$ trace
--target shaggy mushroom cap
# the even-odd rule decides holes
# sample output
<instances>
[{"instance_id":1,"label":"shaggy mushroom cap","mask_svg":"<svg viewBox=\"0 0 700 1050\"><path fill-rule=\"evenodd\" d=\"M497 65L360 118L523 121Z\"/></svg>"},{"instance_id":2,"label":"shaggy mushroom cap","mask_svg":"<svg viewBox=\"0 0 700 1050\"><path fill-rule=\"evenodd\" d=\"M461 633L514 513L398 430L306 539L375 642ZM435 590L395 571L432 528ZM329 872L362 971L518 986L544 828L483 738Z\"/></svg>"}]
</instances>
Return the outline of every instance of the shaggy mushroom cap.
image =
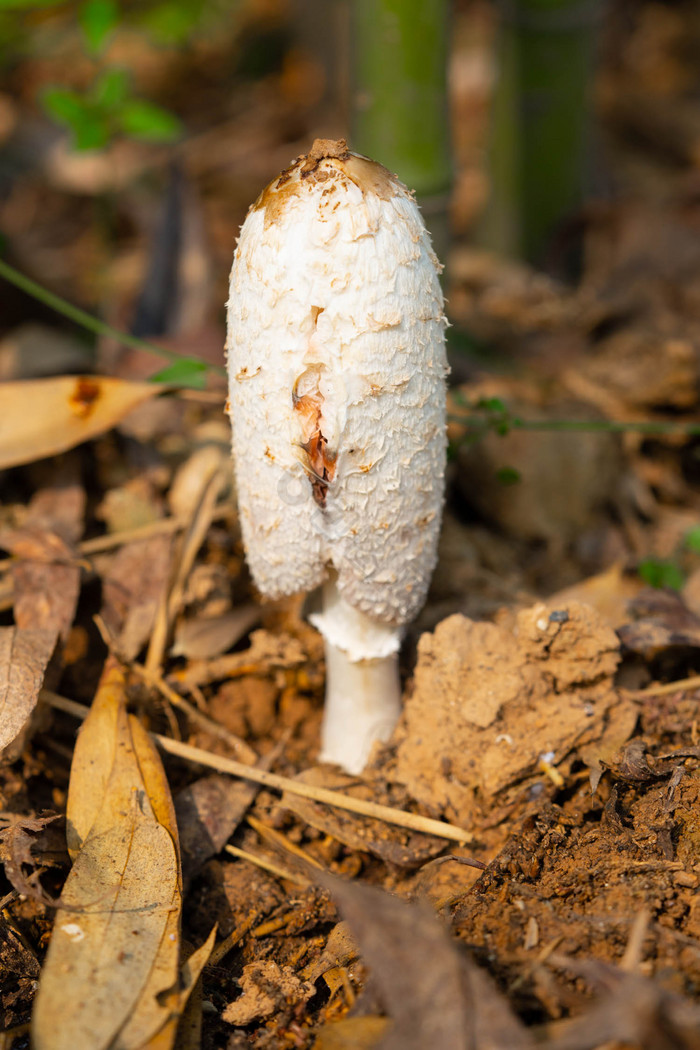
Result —
<instances>
[{"instance_id":1,"label":"shaggy mushroom cap","mask_svg":"<svg viewBox=\"0 0 700 1050\"><path fill-rule=\"evenodd\" d=\"M411 620L423 604L436 559L446 454L444 312L438 264L417 205L406 187L381 165L349 151L344 141L317 140L309 154L298 159L266 188L250 210L242 228L233 263L228 308L229 401L241 528L251 571L260 593L271 598L311 591L332 579L339 597L312 620L354 659L380 658L399 647L400 627ZM378 626L369 636L363 621L348 633L346 610L365 615Z\"/></svg>"}]
</instances>

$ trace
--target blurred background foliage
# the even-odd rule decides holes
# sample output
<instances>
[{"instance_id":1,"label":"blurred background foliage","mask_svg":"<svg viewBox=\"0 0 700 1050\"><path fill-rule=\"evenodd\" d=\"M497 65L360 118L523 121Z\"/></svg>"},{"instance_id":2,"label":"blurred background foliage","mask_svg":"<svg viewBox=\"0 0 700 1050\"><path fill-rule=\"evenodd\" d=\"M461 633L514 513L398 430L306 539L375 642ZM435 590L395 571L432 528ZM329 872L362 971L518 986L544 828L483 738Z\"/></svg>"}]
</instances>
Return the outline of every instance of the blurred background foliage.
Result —
<instances>
[{"instance_id":1,"label":"blurred background foliage","mask_svg":"<svg viewBox=\"0 0 700 1050\"><path fill-rule=\"evenodd\" d=\"M663 196L696 156L698 24L696 5L680 0L222 0L85 0L81 3L0 0L0 227L7 259L42 284L138 334L170 336L197 331L205 360L213 354L212 323L220 326L226 276L238 226L262 185L318 136L348 138L353 147L381 159L416 191L440 255L449 263L451 246L482 245L504 257L523 260L567 281L578 281L586 267L587 234L608 205L643 192ZM464 324L451 334L452 342L478 357L488 343L478 325ZM6 325L29 312L13 292ZM457 323L463 302L458 291L450 303Z\"/></svg>"},{"instance_id":2,"label":"blurred background foliage","mask_svg":"<svg viewBox=\"0 0 700 1050\"><path fill-rule=\"evenodd\" d=\"M137 340L155 341L178 360L177 382L208 384L216 404L223 402L224 313L232 254L244 213L266 183L320 137L342 137L392 168L415 190L445 268L453 388L453 501L459 514L521 539L535 558L542 545L576 551L571 575L653 551L647 574L668 581L666 565L697 557L682 539L700 516L700 440L695 432L700 393L700 8L694 0L145 0L85 0L79 3L0 0L0 258L49 291L100 319L90 334L24 289L0 280L0 380L94 369L126 378L153 376L160 366ZM478 404L501 404L537 429L480 433L478 449L467 441ZM544 433L570 419L597 432ZM633 426L641 419L652 429L613 433L613 422ZM596 515L602 506L610 512L605 530ZM493 559L500 573L509 545ZM114 337L114 330L130 333L127 346ZM659 538L646 542L651 522Z\"/></svg>"}]
</instances>

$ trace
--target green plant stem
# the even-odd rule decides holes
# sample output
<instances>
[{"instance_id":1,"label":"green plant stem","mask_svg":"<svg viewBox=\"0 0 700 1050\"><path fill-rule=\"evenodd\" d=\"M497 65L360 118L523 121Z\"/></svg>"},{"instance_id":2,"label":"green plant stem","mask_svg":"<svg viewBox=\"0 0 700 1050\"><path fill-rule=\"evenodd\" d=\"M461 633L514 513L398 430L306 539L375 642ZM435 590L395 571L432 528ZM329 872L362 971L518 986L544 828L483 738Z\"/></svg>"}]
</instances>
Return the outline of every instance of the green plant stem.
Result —
<instances>
[{"instance_id":1,"label":"green plant stem","mask_svg":"<svg viewBox=\"0 0 700 1050\"><path fill-rule=\"evenodd\" d=\"M110 337L130 348L145 351L158 356L172 363L176 363L182 360L182 356L169 349L143 340L137 337L118 330L57 295L51 292L4 261L0 259L0 276L35 299L96 335ZM223 367L200 362L209 370L224 376L226 372Z\"/></svg>"},{"instance_id":2,"label":"green plant stem","mask_svg":"<svg viewBox=\"0 0 700 1050\"><path fill-rule=\"evenodd\" d=\"M637 421L629 422L598 420L529 420L510 417L504 424L505 432L510 430L624 433L640 433L653 435L678 434L691 436L700 434L700 424L666 421ZM498 421L487 422L472 416L449 415L448 421L467 427L470 432L469 436L479 436L495 429L500 425Z\"/></svg>"}]
</instances>

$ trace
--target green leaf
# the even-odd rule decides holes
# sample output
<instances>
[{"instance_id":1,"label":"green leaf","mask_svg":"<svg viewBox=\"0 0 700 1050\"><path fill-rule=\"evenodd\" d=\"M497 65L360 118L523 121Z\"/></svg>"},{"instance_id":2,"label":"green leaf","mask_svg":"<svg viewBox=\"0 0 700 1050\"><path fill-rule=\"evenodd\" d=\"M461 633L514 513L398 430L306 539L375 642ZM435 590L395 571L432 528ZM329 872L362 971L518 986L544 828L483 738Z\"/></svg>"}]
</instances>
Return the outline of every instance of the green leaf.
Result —
<instances>
[{"instance_id":1,"label":"green leaf","mask_svg":"<svg viewBox=\"0 0 700 1050\"><path fill-rule=\"evenodd\" d=\"M700 553L700 524L690 529L685 536L684 543L686 549L694 553Z\"/></svg>"},{"instance_id":2,"label":"green leaf","mask_svg":"<svg viewBox=\"0 0 700 1050\"><path fill-rule=\"evenodd\" d=\"M198 0L194 3L186 3L181 0L166 0L166 2L141 12L140 23L158 44L169 46L175 46L185 43L190 36L200 20L202 13L202 4Z\"/></svg>"},{"instance_id":3,"label":"green leaf","mask_svg":"<svg viewBox=\"0 0 700 1050\"><path fill-rule=\"evenodd\" d=\"M95 82L91 90L91 96L98 109L111 111L120 110L124 101L127 97L129 90L129 83L130 77L127 70L115 67L106 69Z\"/></svg>"},{"instance_id":4,"label":"green leaf","mask_svg":"<svg viewBox=\"0 0 700 1050\"><path fill-rule=\"evenodd\" d=\"M119 21L119 10L116 0L88 0L83 5L79 14L79 19L83 34L90 51L94 54L98 54L103 48L108 37Z\"/></svg>"},{"instance_id":5,"label":"green leaf","mask_svg":"<svg viewBox=\"0 0 700 1050\"><path fill-rule=\"evenodd\" d=\"M102 114L96 111L92 103L73 91L57 87L47 89L43 94L42 99L45 110L58 122L69 127L72 133L74 146L79 150L99 149L104 147L110 139L110 129Z\"/></svg>"},{"instance_id":6,"label":"green leaf","mask_svg":"<svg viewBox=\"0 0 700 1050\"><path fill-rule=\"evenodd\" d=\"M505 466L496 470L496 477L501 484L505 486L510 486L518 483L521 479L521 473L516 469L509 466Z\"/></svg>"},{"instance_id":7,"label":"green leaf","mask_svg":"<svg viewBox=\"0 0 700 1050\"><path fill-rule=\"evenodd\" d=\"M162 383L199 389L204 389L206 382L206 374L209 367L203 362L194 358L183 358L150 377L151 382Z\"/></svg>"},{"instance_id":8,"label":"green leaf","mask_svg":"<svg viewBox=\"0 0 700 1050\"><path fill-rule=\"evenodd\" d=\"M683 586L685 581L684 575L679 565L672 561L653 558L646 558L638 564L638 575L649 585L656 588L667 588L679 591Z\"/></svg>"},{"instance_id":9,"label":"green leaf","mask_svg":"<svg viewBox=\"0 0 700 1050\"><path fill-rule=\"evenodd\" d=\"M478 403L477 407L482 409L492 414L505 415L509 414L506 404L499 398L493 397L491 398L482 398Z\"/></svg>"},{"instance_id":10,"label":"green leaf","mask_svg":"<svg viewBox=\"0 0 700 1050\"><path fill-rule=\"evenodd\" d=\"M152 103L138 99L130 99L123 104L118 115L119 124L124 132L132 137L158 141L171 141L179 135L182 129L181 121L172 113Z\"/></svg>"},{"instance_id":11,"label":"green leaf","mask_svg":"<svg viewBox=\"0 0 700 1050\"><path fill-rule=\"evenodd\" d=\"M57 121L73 126L82 120L88 107L83 97L73 91L58 87L45 89L42 96L42 103L47 113Z\"/></svg>"}]
</instances>

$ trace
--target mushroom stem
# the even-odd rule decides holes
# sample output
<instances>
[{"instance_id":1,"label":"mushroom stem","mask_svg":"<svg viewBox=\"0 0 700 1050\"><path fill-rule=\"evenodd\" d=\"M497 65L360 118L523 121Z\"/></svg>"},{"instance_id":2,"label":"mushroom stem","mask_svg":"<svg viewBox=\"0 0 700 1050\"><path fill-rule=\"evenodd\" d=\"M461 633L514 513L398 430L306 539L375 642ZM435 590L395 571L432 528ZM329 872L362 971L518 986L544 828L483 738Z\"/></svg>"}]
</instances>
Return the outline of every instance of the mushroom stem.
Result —
<instances>
[{"instance_id":1,"label":"mushroom stem","mask_svg":"<svg viewBox=\"0 0 700 1050\"><path fill-rule=\"evenodd\" d=\"M359 773L364 768L374 743L387 740L393 731L401 711L401 691L398 667L398 653L402 633L401 628L379 623L353 607L341 597L334 578L324 584L321 591L322 611L310 613L309 620L323 634L326 660L326 696L321 738L321 760L340 765L349 773Z\"/></svg>"}]
</instances>

